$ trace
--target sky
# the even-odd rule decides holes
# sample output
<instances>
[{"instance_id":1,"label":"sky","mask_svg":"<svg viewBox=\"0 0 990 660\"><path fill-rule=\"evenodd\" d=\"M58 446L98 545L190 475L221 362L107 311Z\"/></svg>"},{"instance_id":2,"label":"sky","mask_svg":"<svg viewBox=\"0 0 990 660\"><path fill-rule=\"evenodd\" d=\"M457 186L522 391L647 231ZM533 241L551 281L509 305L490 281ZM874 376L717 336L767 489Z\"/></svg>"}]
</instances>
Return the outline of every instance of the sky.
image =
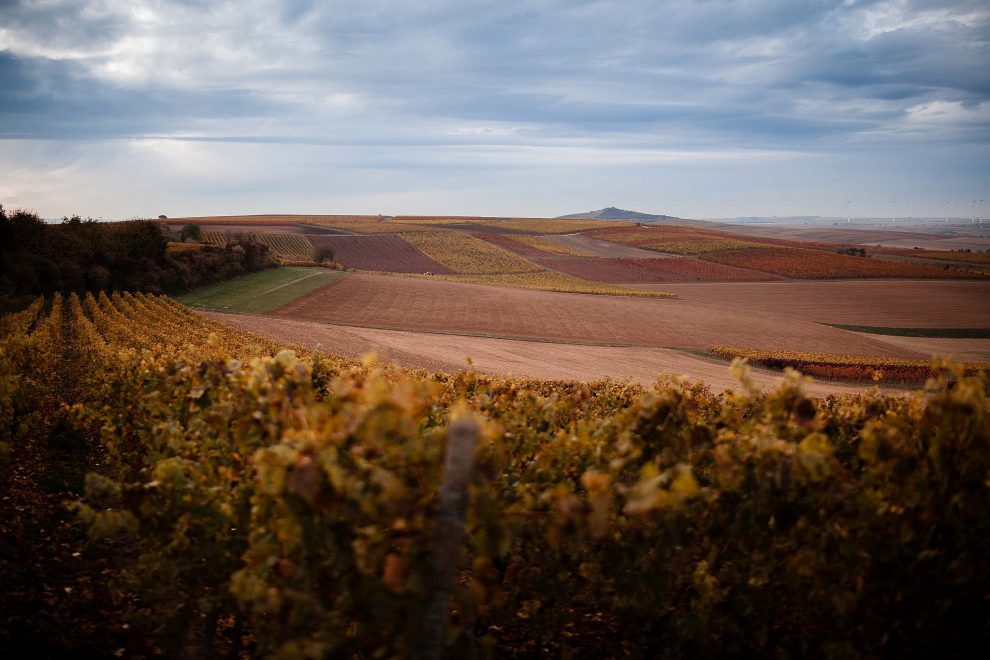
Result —
<instances>
[{"instance_id":1,"label":"sky","mask_svg":"<svg viewBox=\"0 0 990 660\"><path fill-rule=\"evenodd\" d=\"M941 2L930 0L638 0L578 1L544 0L279 1L271 0L0 0L0 204L55 217L73 213L102 218L258 213L450 214L551 216L611 206L695 218L760 215L969 216L979 198L990 200L990 4L984 0Z\"/></svg>"}]
</instances>

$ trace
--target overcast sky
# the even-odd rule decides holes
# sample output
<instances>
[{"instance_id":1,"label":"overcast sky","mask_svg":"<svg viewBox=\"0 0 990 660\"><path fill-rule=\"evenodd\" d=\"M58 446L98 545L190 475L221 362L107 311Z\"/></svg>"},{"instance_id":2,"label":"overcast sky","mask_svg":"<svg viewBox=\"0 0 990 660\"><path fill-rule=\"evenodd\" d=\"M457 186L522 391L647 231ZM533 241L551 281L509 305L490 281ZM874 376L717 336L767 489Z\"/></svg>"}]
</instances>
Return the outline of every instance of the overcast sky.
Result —
<instances>
[{"instance_id":1,"label":"overcast sky","mask_svg":"<svg viewBox=\"0 0 990 660\"><path fill-rule=\"evenodd\" d=\"M540 0L282 1L0 0L0 204L30 208L50 217L76 213L97 217L274 212L553 215L614 206L687 217L806 214L843 215L941 215L949 201L954 215L970 215L973 199L990 197L990 4L985 0L946 2L923 0L570 1Z\"/></svg>"}]
</instances>

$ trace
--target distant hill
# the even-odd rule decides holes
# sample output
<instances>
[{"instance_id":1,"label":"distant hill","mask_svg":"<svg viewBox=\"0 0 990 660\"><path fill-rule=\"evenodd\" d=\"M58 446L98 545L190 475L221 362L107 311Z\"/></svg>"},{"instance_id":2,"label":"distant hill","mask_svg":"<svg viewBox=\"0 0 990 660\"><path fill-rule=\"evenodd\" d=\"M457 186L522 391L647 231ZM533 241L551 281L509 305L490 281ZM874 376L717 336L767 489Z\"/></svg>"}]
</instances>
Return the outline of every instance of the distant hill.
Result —
<instances>
[{"instance_id":1,"label":"distant hill","mask_svg":"<svg viewBox=\"0 0 990 660\"><path fill-rule=\"evenodd\" d=\"M569 219L624 220L647 222L660 222L680 219L673 216L642 213L634 211L625 210L614 207L608 207L599 210L560 216L560 218Z\"/></svg>"}]
</instances>

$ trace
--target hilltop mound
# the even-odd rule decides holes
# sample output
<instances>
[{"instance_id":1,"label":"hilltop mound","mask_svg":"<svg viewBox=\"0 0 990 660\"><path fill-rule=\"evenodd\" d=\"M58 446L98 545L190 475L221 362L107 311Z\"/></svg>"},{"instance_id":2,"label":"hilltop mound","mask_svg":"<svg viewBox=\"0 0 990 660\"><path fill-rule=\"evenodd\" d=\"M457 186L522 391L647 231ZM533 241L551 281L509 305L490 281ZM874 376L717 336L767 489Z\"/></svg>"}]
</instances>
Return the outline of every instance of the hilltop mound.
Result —
<instances>
[{"instance_id":1,"label":"hilltop mound","mask_svg":"<svg viewBox=\"0 0 990 660\"><path fill-rule=\"evenodd\" d=\"M679 219L673 216L643 213L621 209L614 207L607 207L599 210L567 215L559 216L560 218L571 219L623 220L639 221L644 222L659 222Z\"/></svg>"}]
</instances>

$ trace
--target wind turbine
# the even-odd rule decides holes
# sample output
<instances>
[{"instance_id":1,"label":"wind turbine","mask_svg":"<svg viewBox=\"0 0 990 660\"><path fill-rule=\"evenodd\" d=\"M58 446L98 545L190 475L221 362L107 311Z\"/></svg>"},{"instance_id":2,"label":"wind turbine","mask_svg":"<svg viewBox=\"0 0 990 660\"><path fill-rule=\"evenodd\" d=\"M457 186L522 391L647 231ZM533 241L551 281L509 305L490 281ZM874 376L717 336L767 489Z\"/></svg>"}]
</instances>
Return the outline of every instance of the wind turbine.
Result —
<instances>
[{"instance_id":1,"label":"wind turbine","mask_svg":"<svg viewBox=\"0 0 990 660\"><path fill-rule=\"evenodd\" d=\"M846 201L847 209L847 224L851 224L851 215L850 206L851 202L848 198Z\"/></svg>"},{"instance_id":2,"label":"wind turbine","mask_svg":"<svg viewBox=\"0 0 990 660\"><path fill-rule=\"evenodd\" d=\"M949 206L950 201L946 200L943 202L945 206L945 223L948 224Z\"/></svg>"},{"instance_id":3,"label":"wind turbine","mask_svg":"<svg viewBox=\"0 0 990 660\"><path fill-rule=\"evenodd\" d=\"M891 219L892 225L895 221L896 211L896 200L892 200L891 202L892 206L892 214Z\"/></svg>"}]
</instances>

